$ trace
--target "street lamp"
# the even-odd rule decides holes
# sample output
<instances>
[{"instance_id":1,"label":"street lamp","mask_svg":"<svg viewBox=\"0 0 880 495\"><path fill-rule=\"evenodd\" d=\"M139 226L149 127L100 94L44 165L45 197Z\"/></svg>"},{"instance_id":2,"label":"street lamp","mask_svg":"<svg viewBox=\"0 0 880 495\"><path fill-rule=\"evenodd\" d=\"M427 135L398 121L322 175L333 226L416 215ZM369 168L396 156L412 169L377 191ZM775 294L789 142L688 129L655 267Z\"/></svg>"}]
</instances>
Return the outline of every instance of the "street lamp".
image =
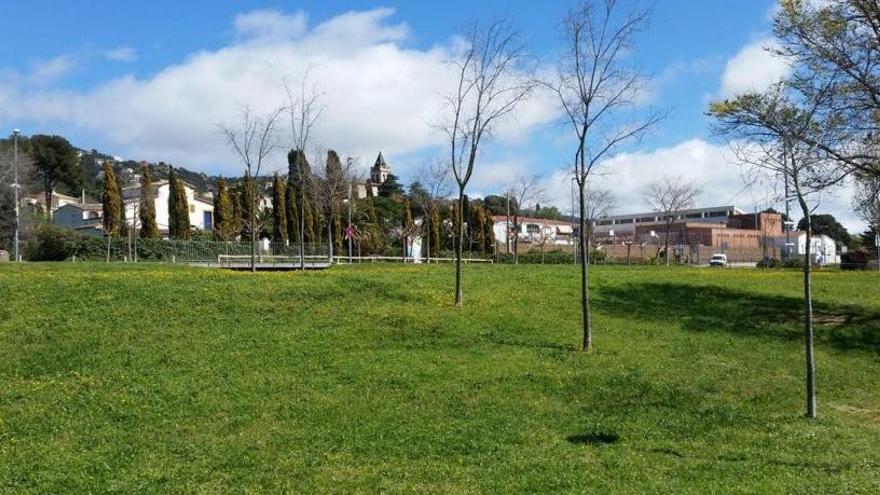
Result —
<instances>
[{"instance_id":1,"label":"street lamp","mask_svg":"<svg viewBox=\"0 0 880 495\"><path fill-rule=\"evenodd\" d=\"M14 165L14 207L15 221L14 244L14 259L20 262L19 245L20 215L19 196L18 158L17 147L20 130L16 128L13 129L14 151L14 157L13 161Z\"/></svg>"}]
</instances>

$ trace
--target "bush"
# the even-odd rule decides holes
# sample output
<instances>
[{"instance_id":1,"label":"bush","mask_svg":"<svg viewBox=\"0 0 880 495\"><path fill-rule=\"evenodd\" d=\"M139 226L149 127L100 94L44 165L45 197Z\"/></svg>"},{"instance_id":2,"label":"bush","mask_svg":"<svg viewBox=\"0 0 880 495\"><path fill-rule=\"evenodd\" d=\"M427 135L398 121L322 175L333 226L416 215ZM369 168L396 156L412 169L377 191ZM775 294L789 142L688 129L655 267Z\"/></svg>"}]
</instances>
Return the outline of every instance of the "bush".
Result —
<instances>
[{"instance_id":1,"label":"bush","mask_svg":"<svg viewBox=\"0 0 880 495\"><path fill-rule=\"evenodd\" d=\"M864 270L868 268L870 256L866 250L862 249L857 249L841 255L841 269L846 270Z\"/></svg>"},{"instance_id":2,"label":"bush","mask_svg":"<svg viewBox=\"0 0 880 495\"><path fill-rule=\"evenodd\" d=\"M76 248L80 235L70 229L57 226L52 223L44 222L35 227L30 238L25 246L25 258L32 261L63 261L71 258Z\"/></svg>"}]
</instances>

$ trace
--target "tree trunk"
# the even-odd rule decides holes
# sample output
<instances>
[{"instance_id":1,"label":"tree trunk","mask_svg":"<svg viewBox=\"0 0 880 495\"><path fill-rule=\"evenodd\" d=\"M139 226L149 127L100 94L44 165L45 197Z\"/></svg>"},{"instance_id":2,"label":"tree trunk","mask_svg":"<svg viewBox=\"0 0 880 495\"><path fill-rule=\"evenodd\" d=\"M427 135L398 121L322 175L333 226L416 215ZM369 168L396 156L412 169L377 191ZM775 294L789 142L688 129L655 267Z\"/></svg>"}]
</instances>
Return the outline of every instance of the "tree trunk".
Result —
<instances>
[{"instance_id":1,"label":"tree trunk","mask_svg":"<svg viewBox=\"0 0 880 495\"><path fill-rule=\"evenodd\" d=\"M332 206L331 211L330 217L331 217L328 221L327 231L328 237L328 259L330 264L332 265L333 259L333 248L332 225Z\"/></svg>"},{"instance_id":2,"label":"tree trunk","mask_svg":"<svg viewBox=\"0 0 880 495\"><path fill-rule=\"evenodd\" d=\"M463 303L462 292L462 250L464 241L463 216L464 186L459 185L459 193L458 202L456 206L457 212L457 225L456 225L458 241L455 246L455 306L461 307Z\"/></svg>"},{"instance_id":3,"label":"tree trunk","mask_svg":"<svg viewBox=\"0 0 880 495\"><path fill-rule=\"evenodd\" d=\"M803 271L804 309L805 360L806 368L806 417L811 418L817 418L816 403L815 378L814 343L814 337L812 317L813 313L811 294L811 249L812 229L809 209L804 199L800 195L798 199L804 214L806 226L805 232L806 234L805 257Z\"/></svg>"},{"instance_id":4,"label":"tree trunk","mask_svg":"<svg viewBox=\"0 0 880 495\"><path fill-rule=\"evenodd\" d=\"M251 225L251 272L254 273L256 272L256 262L257 242L255 225Z\"/></svg>"},{"instance_id":5,"label":"tree trunk","mask_svg":"<svg viewBox=\"0 0 880 495\"><path fill-rule=\"evenodd\" d=\"M111 237L108 233L107 238L106 258L106 262L109 263L110 262L111 244Z\"/></svg>"},{"instance_id":6,"label":"tree trunk","mask_svg":"<svg viewBox=\"0 0 880 495\"><path fill-rule=\"evenodd\" d=\"M579 195L579 244L581 263L581 295L583 326L583 330L582 351L588 352L592 352L592 335L589 292L589 252L586 240L586 210L585 181L578 181Z\"/></svg>"},{"instance_id":7,"label":"tree trunk","mask_svg":"<svg viewBox=\"0 0 880 495\"><path fill-rule=\"evenodd\" d=\"M671 224L667 223L665 235L664 252L665 264L668 268L670 266L670 262L669 257L670 256L669 249L669 238L671 230Z\"/></svg>"},{"instance_id":8,"label":"tree trunk","mask_svg":"<svg viewBox=\"0 0 880 495\"><path fill-rule=\"evenodd\" d=\"M518 216L515 216L514 221L514 227L516 228L516 232L513 233L514 237L513 251L514 255L514 264L518 266L518 250L519 230L520 226L519 225L519 220Z\"/></svg>"}]
</instances>

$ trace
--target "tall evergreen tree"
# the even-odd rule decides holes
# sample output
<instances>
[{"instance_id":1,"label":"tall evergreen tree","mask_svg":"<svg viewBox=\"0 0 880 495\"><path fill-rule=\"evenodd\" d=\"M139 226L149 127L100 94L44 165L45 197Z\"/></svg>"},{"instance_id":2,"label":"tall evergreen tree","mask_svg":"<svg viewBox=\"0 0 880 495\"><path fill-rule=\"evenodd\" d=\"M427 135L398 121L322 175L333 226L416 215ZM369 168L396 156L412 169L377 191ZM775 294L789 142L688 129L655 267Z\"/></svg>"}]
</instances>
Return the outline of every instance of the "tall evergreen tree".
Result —
<instances>
[{"instance_id":1,"label":"tall evergreen tree","mask_svg":"<svg viewBox=\"0 0 880 495\"><path fill-rule=\"evenodd\" d=\"M103 222L104 232L107 239L106 257L106 261L110 262L110 255L111 239L119 236L122 225L122 202L119 187L116 176L109 161L105 161L103 171L104 176L102 201L103 211Z\"/></svg>"},{"instance_id":2,"label":"tall evergreen tree","mask_svg":"<svg viewBox=\"0 0 880 495\"><path fill-rule=\"evenodd\" d=\"M41 183L45 197L47 218L51 219L53 211L52 195L57 184L64 184L71 188L75 188L81 185L81 172L75 148L64 138L59 136L35 135L30 138L30 153L33 160L33 166L34 178Z\"/></svg>"},{"instance_id":3,"label":"tall evergreen tree","mask_svg":"<svg viewBox=\"0 0 880 495\"><path fill-rule=\"evenodd\" d=\"M233 204L228 190L226 186L225 179L221 176L219 180L217 193L214 199L214 229L217 235L221 240L226 241L231 240L235 228L234 223L234 219Z\"/></svg>"},{"instance_id":4,"label":"tall evergreen tree","mask_svg":"<svg viewBox=\"0 0 880 495\"><path fill-rule=\"evenodd\" d=\"M333 246L335 253L342 253L343 245L342 210L342 199L343 189L346 185L343 169L339 156L335 151L331 150L328 153L326 163L326 173L328 200L328 208L330 231L332 234Z\"/></svg>"},{"instance_id":5,"label":"tall evergreen tree","mask_svg":"<svg viewBox=\"0 0 880 495\"><path fill-rule=\"evenodd\" d=\"M232 222L230 228L230 237L234 239L241 235L243 221L242 200L242 195L239 187L232 193L232 201L233 211Z\"/></svg>"},{"instance_id":6,"label":"tall evergreen tree","mask_svg":"<svg viewBox=\"0 0 880 495\"><path fill-rule=\"evenodd\" d=\"M138 217L139 215L140 230L139 235L141 238L154 239L159 237L159 231L156 219L156 215L154 193L149 169L146 165L142 165L141 170L142 177Z\"/></svg>"},{"instance_id":7,"label":"tall evergreen tree","mask_svg":"<svg viewBox=\"0 0 880 495\"><path fill-rule=\"evenodd\" d=\"M430 232L428 236L430 244L430 251L434 256L439 257L441 248L441 225L442 223L439 209L436 204L431 205L430 228Z\"/></svg>"},{"instance_id":8,"label":"tall evergreen tree","mask_svg":"<svg viewBox=\"0 0 880 495\"><path fill-rule=\"evenodd\" d=\"M287 212L286 191L285 181L277 173L274 175L273 186L272 206L273 208L273 241L283 244L287 244L288 238Z\"/></svg>"},{"instance_id":9,"label":"tall evergreen tree","mask_svg":"<svg viewBox=\"0 0 880 495\"><path fill-rule=\"evenodd\" d=\"M320 242L315 230L317 222L314 212L314 190L311 170L304 152L300 150L293 150L288 154L289 172L288 180L295 184L295 196L297 200L297 208L300 213L299 217L301 223L299 229L305 231L300 242L309 243Z\"/></svg>"},{"instance_id":10,"label":"tall evergreen tree","mask_svg":"<svg viewBox=\"0 0 880 495\"><path fill-rule=\"evenodd\" d=\"M168 201L169 221L169 237L173 239L190 239L191 235L189 217L189 208L184 185L182 181L178 176L173 167L170 167L169 176L169 197Z\"/></svg>"},{"instance_id":11,"label":"tall evergreen tree","mask_svg":"<svg viewBox=\"0 0 880 495\"><path fill-rule=\"evenodd\" d=\"M298 202L297 188L295 182L288 179L286 183L285 202L286 207L287 227L288 237L291 243L300 243L300 214Z\"/></svg>"},{"instance_id":12,"label":"tall evergreen tree","mask_svg":"<svg viewBox=\"0 0 880 495\"><path fill-rule=\"evenodd\" d=\"M256 224L257 218L257 213L252 206L256 204L256 187L254 179L250 176L249 172L246 171L241 190L242 230L242 238L246 237L250 238L253 230L258 228Z\"/></svg>"}]
</instances>

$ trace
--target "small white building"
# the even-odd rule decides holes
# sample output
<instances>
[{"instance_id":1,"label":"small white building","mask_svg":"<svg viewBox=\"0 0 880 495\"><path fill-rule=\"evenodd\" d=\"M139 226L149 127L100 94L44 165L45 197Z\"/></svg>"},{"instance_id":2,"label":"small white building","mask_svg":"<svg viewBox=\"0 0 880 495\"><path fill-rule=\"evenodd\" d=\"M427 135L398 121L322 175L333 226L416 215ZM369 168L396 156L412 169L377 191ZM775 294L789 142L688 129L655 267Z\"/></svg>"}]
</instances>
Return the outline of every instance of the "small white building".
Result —
<instances>
[{"instance_id":1,"label":"small white building","mask_svg":"<svg viewBox=\"0 0 880 495\"><path fill-rule=\"evenodd\" d=\"M840 264L840 259L835 240L826 235L818 235L814 234L811 238L811 256L812 262L822 265L829 264ZM806 254L806 233L802 231L791 232L791 238L792 248L797 250L792 254L803 256ZM783 234L775 239L775 244L784 254L787 237Z\"/></svg>"}]
</instances>

